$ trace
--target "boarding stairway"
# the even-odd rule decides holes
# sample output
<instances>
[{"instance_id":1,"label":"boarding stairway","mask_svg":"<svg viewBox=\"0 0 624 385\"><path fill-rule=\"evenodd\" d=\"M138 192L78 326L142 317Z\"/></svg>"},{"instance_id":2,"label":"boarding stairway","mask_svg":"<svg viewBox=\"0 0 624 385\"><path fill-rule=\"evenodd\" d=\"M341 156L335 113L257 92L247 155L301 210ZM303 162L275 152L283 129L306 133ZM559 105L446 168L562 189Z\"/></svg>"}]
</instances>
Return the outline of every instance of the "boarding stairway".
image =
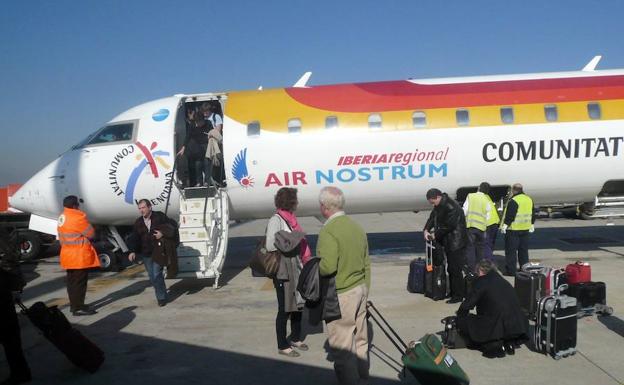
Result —
<instances>
[{"instance_id":1,"label":"boarding stairway","mask_svg":"<svg viewBox=\"0 0 624 385\"><path fill-rule=\"evenodd\" d=\"M225 259L228 237L229 203L226 190L221 188L206 187L180 189L179 208L179 225L180 243L177 250L178 258L178 278L190 277L197 278L214 278L214 288L218 288L218 284Z\"/></svg>"}]
</instances>

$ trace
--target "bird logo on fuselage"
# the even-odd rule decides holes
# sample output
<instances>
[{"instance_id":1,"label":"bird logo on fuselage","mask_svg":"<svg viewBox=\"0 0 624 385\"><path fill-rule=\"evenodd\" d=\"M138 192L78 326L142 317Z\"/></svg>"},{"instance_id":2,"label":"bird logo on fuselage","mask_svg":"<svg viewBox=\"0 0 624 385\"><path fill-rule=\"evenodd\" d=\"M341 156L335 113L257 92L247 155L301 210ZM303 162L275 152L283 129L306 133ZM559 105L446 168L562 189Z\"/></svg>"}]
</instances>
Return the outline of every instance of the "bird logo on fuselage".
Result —
<instances>
[{"instance_id":1,"label":"bird logo on fuselage","mask_svg":"<svg viewBox=\"0 0 624 385\"><path fill-rule=\"evenodd\" d=\"M234 159L232 169L232 175L239 183L242 187L247 188L253 186L253 178L249 174L247 168L246 156L247 154L247 147L238 153Z\"/></svg>"}]
</instances>

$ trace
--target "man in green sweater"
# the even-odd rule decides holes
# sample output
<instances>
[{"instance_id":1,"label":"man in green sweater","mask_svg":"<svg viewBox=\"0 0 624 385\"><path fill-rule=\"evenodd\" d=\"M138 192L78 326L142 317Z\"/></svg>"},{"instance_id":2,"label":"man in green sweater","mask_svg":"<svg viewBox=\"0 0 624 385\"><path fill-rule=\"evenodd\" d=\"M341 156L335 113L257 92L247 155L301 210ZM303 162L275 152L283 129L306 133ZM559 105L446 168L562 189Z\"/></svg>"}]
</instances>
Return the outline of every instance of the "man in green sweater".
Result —
<instances>
[{"instance_id":1,"label":"man in green sweater","mask_svg":"<svg viewBox=\"0 0 624 385\"><path fill-rule=\"evenodd\" d=\"M335 276L335 280L341 318L327 323L328 342L332 350L335 372L340 384L366 384L369 378L368 341L366 315L366 305L371 280L367 236L361 227L343 212L345 199L342 191L335 187L324 187L319 194L320 211L326 221L319 234L316 255L321 258L319 269L322 276Z\"/></svg>"}]
</instances>

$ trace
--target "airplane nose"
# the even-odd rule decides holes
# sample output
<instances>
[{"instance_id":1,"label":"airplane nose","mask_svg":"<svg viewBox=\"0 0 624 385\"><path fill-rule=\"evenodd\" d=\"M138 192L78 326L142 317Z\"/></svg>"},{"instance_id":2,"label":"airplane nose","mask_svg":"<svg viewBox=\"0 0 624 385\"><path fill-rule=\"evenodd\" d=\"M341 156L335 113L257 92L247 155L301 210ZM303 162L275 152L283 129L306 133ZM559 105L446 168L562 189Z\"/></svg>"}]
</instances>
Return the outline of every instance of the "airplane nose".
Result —
<instances>
[{"instance_id":1,"label":"airplane nose","mask_svg":"<svg viewBox=\"0 0 624 385\"><path fill-rule=\"evenodd\" d=\"M57 168L58 158L45 167L28 180L9 200L9 204L14 208L26 212L49 218L55 218L62 211L56 195L56 189L57 177L54 173Z\"/></svg>"}]
</instances>

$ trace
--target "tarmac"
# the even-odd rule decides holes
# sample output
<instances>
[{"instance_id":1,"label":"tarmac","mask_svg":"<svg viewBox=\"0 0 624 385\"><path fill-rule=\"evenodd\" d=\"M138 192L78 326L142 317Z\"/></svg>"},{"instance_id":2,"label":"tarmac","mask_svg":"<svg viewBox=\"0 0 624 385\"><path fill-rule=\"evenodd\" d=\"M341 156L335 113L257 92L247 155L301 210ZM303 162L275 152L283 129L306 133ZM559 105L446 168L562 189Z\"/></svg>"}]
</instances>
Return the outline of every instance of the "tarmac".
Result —
<instances>
[{"instance_id":1,"label":"tarmac","mask_svg":"<svg viewBox=\"0 0 624 385\"><path fill-rule=\"evenodd\" d=\"M266 219L231 224L228 252L219 289L212 289L213 280L168 280L171 302L159 308L142 265L133 265L118 273L93 272L90 279L87 300L99 312L94 316L74 317L68 311L64 272L60 268L54 250L48 252L49 256L21 265L29 282L22 297L27 306L39 301L58 305L76 327L105 351L106 360L97 373L91 374L76 368L59 352L20 314L24 351L33 373L33 384L292 384L305 385L332 384L336 382L323 328L304 326L305 341L311 348L297 359L277 355L274 321L278 305L270 279L253 277L246 265L257 239L265 229ZM593 280L607 282L607 303L615 310L611 316L591 316L578 319L577 354L560 360L531 351L526 345L518 349L515 355L497 359L486 359L476 350L458 349L450 352L471 379L471 384L620 384L624 382L624 299L621 294L624 288L624 219L586 221L563 218L539 219L531 239L531 260L562 267L579 259L591 262ZM417 340L426 333L436 333L442 331L441 318L454 313L458 307L407 292L406 285L409 261L425 254L421 231L428 212L354 215L368 233L372 262L372 286L369 298L406 341ZM399 352L376 327L372 325L371 384L418 384L414 377L401 369ZM321 225L315 218L301 218L300 222L309 235L313 248ZM0 354L0 380L9 374L4 356ZM495 253L499 261L503 259L503 238L499 235Z\"/></svg>"}]
</instances>

